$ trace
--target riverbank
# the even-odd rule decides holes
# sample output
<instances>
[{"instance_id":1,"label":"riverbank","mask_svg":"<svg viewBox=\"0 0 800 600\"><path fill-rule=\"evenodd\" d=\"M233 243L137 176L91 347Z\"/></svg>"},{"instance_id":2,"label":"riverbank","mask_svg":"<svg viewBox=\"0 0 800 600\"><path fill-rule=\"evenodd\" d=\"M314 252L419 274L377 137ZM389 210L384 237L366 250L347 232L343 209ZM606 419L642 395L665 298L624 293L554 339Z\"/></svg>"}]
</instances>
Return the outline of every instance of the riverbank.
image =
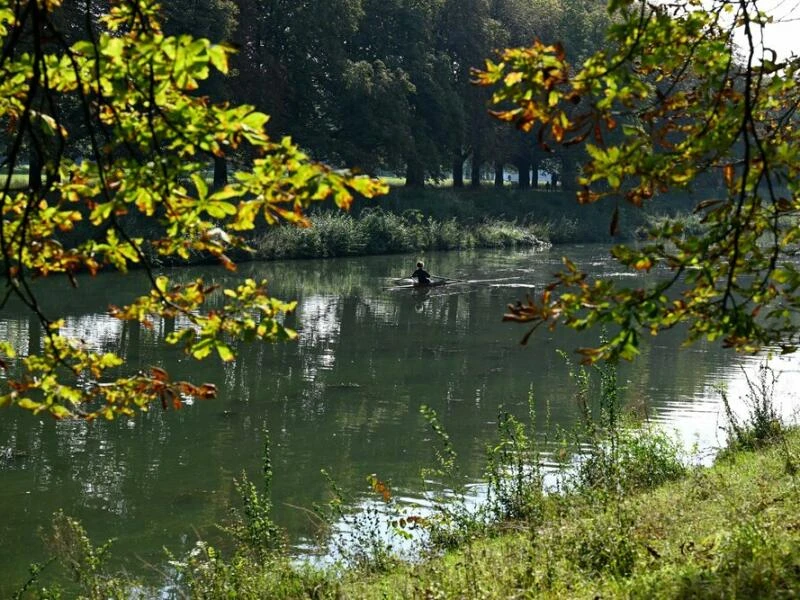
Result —
<instances>
[{"instance_id":1,"label":"riverbank","mask_svg":"<svg viewBox=\"0 0 800 600\"><path fill-rule=\"evenodd\" d=\"M530 429L512 417L500 414L498 444L489 450L487 475L492 493L484 511L474 511L450 493L447 504L433 500L433 511L423 516L405 509L390 518L396 533L422 528L427 532L427 553L414 563L397 559L379 530L394 509L391 487L374 476L367 478L383 510L367 509L349 524L352 537L360 545L344 547L346 566L325 568L299 564L289 555L281 529L272 521L270 496L271 462L265 451L264 488L242 478L236 486L242 501L225 528L233 543L219 548L200 541L186 556L171 557L169 569L160 571L168 583L156 589L107 572L108 546L94 547L81 526L60 514L56 519L50 546L79 585L65 590L89 597L294 598L683 598L795 598L800 592L800 431L773 419L771 399L764 399L748 423L728 423L729 443L711 468L687 463L675 441L657 428L629 429L629 422L606 413L583 433L593 431L583 462L574 463L568 450L561 459L572 466L556 493L542 493L543 471L529 460L541 458ZM450 440L434 414L423 411L439 444L436 467L427 475L440 478L454 475ZM353 516L336 493L329 505L308 513L324 523L325 512ZM59 588L43 589L34 577L27 597L51 598Z\"/></svg>"},{"instance_id":2,"label":"riverbank","mask_svg":"<svg viewBox=\"0 0 800 600\"><path fill-rule=\"evenodd\" d=\"M682 480L605 504L590 497L554 498L546 504L540 523L520 521L504 523L492 537L470 540L465 547L416 565L402 564L378 576L346 579L339 593L345 598L450 598L459 597L502 598L525 597L570 598L796 598L800 593L800 493L798 471L800 464L800 431L794 430L780 443L758 451L735 451L713 467L693 469Z\"/></svg>"},{"instance_id":3,"label":"riverbank","mask_svg":"<svg viewBox=\"0 0 800 600\"><path fill-rule=\"evenodd\" d=\"M637 238L650 225L663 220L665 215L688 215L694 202L692 195L657 198L640 209L623 203L602 202L580 206L573 192L484 187L478 189L443 187L416 189L393 187L386 196L371 199L357 198L348 213L331 207L315 207L309 214L312 226L304 228L282 223L270 227L262 221L244 237L250 251L231 250L227 256L237 262L268 260L324 258L406 253L422 255L426 252L486 248L545 248L554 244L616 243ZM130 236L156 240L164 234L157 222L133 212L118 219ZM144 249L153 264L165 267L185 265L217 264L218 258L205 254L191 254L187 261L163 257L145 244ZM71 231L61 233L61 243L66 246L79 245L94 234L87 221L82 221Z\"/></svg>"},{"instance_id":4,"label":"riverbank","mask_svg":"<svg viewBox=\"0 0 800 600\"><path fill-rule=\"evenodd\" d=\"M358 199L348 213L330 210L318 210L311 215L312 227L304 228L282 225L269 228L262 227L250 240L253 254L237 256L239 260L263 260L331 257L455 250L479 248L542 248L564 243L608 243L635 238L650 222L689 207L692 199L682 198L662 199L643 209L621 205L615 220L614 213L617 206L604 203L581 206L576 201L573 192L487 188L476 189L432 188L418 189L392 188L387 196L374 199ZM615 222L616 233L611 236L612 221Z\"/></svg>"},{"instance_id":5,"label":"riverbank","mask_svg":"<svg viewBox=\"0 0 800 600\"><path fill-rule=\"evenodd\" d=\"M312 226L305 228L286 226L273 227L265 231L251 242L254 252L252 259L259 260L310 258L322 258L415 252L421 255L426 252L483 248L545 248L550 246L548 229L540 225L488 219L477 223L462 223L455 219L439 220L413 212L399 214L379 209L361 211L359 216L338 212L321 212L312 216Z\"/></svg>"},{"instance_id":6,"label":"riverbank","mask_svg":"<svg viewBox=\"0 0 800 600\"><path fill-rule=\"evenodd\" d=\"M612 243L636 238L649 224L663 220L665 214L688 214L695 201L690 195L658 198L642 208L621 204L603 203L579 205L573 192L484 187L478 189L443 187L416 189L393 187L386 196L373 199L356 199L350 212L318 210L311 214L312 228L299 228L291 226L261 227L250 240L254 253L238 259L264 260L368 255L485 248L537 248L569 243Z\"/></svg>"},{"instance_id":7,"label":"riverbank","mask_svg":"<svg viewBox=\"0 0 800 600\"><path fill-rule=\"evenodd\" d=\"M536 227L545 240L552 243L569 243L610 242L609 229L613 207L605 203L581 206L577 201L574 192L535 190L521 190L509 187L499 188L485 186L478 188L427 187L423 189L392 187L387 195L372 199L359 199L355 201L351 212L357 219L365 211L377 208L397 215L412 214L438 221L453 220L464 225L472 225L488 220L502 221ZM620 222L622 235L632 235L635 228L642 223L640 211L623 207Z\"/></svg>"}]
</instances>

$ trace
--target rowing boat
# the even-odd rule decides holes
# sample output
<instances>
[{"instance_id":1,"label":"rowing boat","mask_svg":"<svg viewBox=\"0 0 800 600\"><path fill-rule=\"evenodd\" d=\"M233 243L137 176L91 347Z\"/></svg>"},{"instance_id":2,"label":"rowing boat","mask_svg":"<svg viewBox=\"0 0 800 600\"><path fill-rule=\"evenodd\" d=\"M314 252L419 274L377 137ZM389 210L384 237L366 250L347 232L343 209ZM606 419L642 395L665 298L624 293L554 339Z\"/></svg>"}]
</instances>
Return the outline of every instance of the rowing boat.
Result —
<instances>
[{"instance_id":1,"label":"rowing boat","mask_svg":"<svg viewBox=\"0 0 800 600\"><path fill-rule=\"evenodd\" d=\"M446 285L449 282L445 281L433 281L429 284L414 284L411 289L416 292L420 293L424 293L434 288Z\"/></svg>"},{"instance_id":2,"label":"rowing boat","mask_svg":"<svg viewBox=\"0 0 800 600\"><path fill-rule=\"evenodd\" d=\"M399 284L390 288L392 290L402 290L407 289L424 291L431 288L446 285L450 283L455 283L455 281L440 277L432 277L430 284L421 284L418 280L410 278L398 279L398 282L403 281L408 283Z\"/></svg>"}]
</instances>

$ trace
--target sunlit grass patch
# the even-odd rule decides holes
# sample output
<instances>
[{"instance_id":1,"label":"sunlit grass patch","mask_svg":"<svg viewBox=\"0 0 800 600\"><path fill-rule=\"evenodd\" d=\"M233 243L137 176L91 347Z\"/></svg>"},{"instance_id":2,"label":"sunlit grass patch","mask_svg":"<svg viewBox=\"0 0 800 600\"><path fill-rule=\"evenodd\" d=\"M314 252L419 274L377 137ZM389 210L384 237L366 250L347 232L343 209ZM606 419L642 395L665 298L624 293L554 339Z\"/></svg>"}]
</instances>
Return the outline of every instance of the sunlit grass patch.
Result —
<instances>
[{"instance_id":1,"label":"sunlit grass patch","mask_svg":"<svg viewBox=\"0 0 800 600\"><path fill-rule=\"evenodd\" d=\"M28 184L29 177L27 173L22 173L16 172L11 176L10 187L11 190L17 190L24 189ZM7 179L7 173L0 173L0 185L5 186Z\"/></svg>"}]
</instances>

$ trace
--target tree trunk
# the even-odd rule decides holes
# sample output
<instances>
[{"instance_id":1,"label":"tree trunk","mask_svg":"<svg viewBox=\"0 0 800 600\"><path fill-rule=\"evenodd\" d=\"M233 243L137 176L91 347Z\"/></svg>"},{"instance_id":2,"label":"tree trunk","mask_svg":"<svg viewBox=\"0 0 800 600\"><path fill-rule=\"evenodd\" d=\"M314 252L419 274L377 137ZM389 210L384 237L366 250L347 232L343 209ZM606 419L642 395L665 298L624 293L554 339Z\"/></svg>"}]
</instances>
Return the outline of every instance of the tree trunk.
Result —
<instances>
[{"instance_id":1,"label":"tree trunk","mask_svg":"<svg viewBox=\"0 0 800 600\"><path fill-rule=\"evenodd\" d=\"M532 180L531 184L534 189L539 189L539 166L540 162L538 158L534 157L531 161Z\"/></svg>"},{"instance_id":2,"label":"tree trunk","mask_svg":"<svg viewBox=\"0 0 800 600\"><path fill-rule=\"evenodd\" d=\"M578 165L575 159L571 156L567 156L562 161L562 170L560 179L561 185L561 191L577 191L578 168L577 170Z\"/></svg>"},{"instance_id":3,"label":"tree trunk","mask_svg":"<svg viewBox=\"0 0 800 600\"><path fill-rule=\"evenodd\" d=\"M40 191L42 184L41 180L43 168L43 162L39 153L36 148L32 146L29 155L29 172L28 185L29 189L35 192Z\"/></svg>"},{"instance_id":4,"label":"tree trunk","mask_svg":"<svg viewBox=\"0 0 800 600\"><path fill-rule=\"evenodd\" d=\"M165 317L163 320L163 333L164 339L175 331L175 317Z\"/></svg>"},{"instance_id":5,"label":"tree trunk","mask_svg":"<svg viewBox=\"0 0 800 600\"><path fill-rule=\"evenodd\" d=\"M462 156L458 155L453 159L452 170L453 187L458 188L463 188L464 184L464 171L463 166L464 160Z\"/></svg>"},{"instance_id":6,"label":"tree trunk","mask_svg":"<svg viewBox=\"0 0 800 600\"><path fill-rule=\"evenodd\" d=\"M516 162L516 164L519 174L518 185L519 189L529 189L531 185L530 170L530 161L526 159L521 159Z\"/></svg>"},{"instance_id":7,"label":"tree trunk","mask_svg":"<svg viewBox=\"0 0 800 600\"><path fill-rule=\"evenodd\" d=\"M28 355L32 356L41 354L42 336L42 326L40 320L34 313L30 313L28 320L29 325L28 328Z\"/></svg>"},{"instance_id":8,"label":"tree trunk","mask_svg":"<svg viewBox=\"0 0 800 600\"><path fill-rule=\"evenodd\" d=\"M223 157L214 156L214 166L213 189L217 190L225 186L228 182L227 162L225 158Z\"/></svg>"},{"instance_id":9,"label":"tree trunk","mask_svg":"<svg viewBox=\"0 0 800 600\"><path fill-rule=\"evenodd\" d=\"M406 187L415 187L420 188L424 186L424 166L417 160L413 159L408 161L406 173Z\"/></svg>"},{"instance_id":10,"label":"tree trunk","mask_svg":"<svg viewBox=\"0 0 800 600\"><path fill-rule=\"evenodd\" d=\"M480 180L480 176L481 160L476 150L473 154L471 164L471 179L470 188L479 188L481 183Z\"/></svg>"},{"instance_id":11,"label":"tree trunk","mask_svg":"<svg viewBox=\"0 0 800 600\"><path fill-rule=\"evenodd\" d=\"M504 185L503 174L504 166L502 162L498 161L495 163L494 184L495 188L502 188Z\"/></svg>"}]
</instances>

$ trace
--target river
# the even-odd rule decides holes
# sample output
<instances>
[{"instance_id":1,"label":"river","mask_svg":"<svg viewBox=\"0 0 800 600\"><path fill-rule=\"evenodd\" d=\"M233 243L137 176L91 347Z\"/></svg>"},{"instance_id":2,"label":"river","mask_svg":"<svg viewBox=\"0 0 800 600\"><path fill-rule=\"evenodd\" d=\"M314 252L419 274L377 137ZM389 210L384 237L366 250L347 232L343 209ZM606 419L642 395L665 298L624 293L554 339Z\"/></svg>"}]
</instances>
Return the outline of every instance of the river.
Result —
<instances>
[{"instance_id":1,"label":"river","mask_svg":"<svg viewBox=\"0 0 800 600\"><path fill-rule=\"evenodd\" d=\"M300 331L299 342L279 345L243 345L235 363L223 365L213 359L198 363L163 345L163 323L149 330L116 321L105 314L107 305L132 299L143 285L142 273L81 279L78 293L65 294L66 283L45 281L39 285L47 309L67 315L65 328L99 349L122 351L131 369L162 365L175 377L216 383L220 397L167 412L158 409L114 422L58 422L14 409L4 411L0 420L0 595L5 595L25 579L27 563L45 556L39 532L58 508L82 520L95 543L116 537L113 554L132 573L154 574L149 565L164 564L164 545L178 554L192 545L198 536L219 536L214 524L225 520L235 495L233 480L244 471L256 480L260 471L264 426L270 430L274 478L275 519L299 548L315 531L306 509L329 498L321 468L357 501L367 493L366 475L376 473L405 498L419 497L421 467L433 465L432 435L419 410L422 405L433 407L450 435L467 480L480 480L486 444L494 439L499 407L524 416L531 392L541 415L549 402L553 425L571 426L577 415L568 363L557 352L595 341L598 331L580 337L568 331L537 331L527 346L519 345L525 328L500 321L505 305L546 284L566 253L595 276L630 277L617 271L603 246L560 246L544 252L477 251L430 254L426 266L432 273L472 281L433 289L426 293L390 289L390 278L409 274L417 257L392 256L244 264L237 275L268 279L275 296L299 299L298 309L289 323ZM737 356L707 343L680 350L679 332L670 332L644 344L640 360L620 368L619 379L626 403L701 448L703 454L724 442L718 385L726 384L734 401L745 393L743 369L752 372L759 358ZM42 337L32 319L12 307L0 317L0 334L24 353L38 348ZM797 407L798 360L774 359L773 366L781 373L783 411ZM222 282L231 275L220 269L204 268L204 275ZM187 280L199 274L191 268L171 273Z\"/></svg>"}]
</instances>

